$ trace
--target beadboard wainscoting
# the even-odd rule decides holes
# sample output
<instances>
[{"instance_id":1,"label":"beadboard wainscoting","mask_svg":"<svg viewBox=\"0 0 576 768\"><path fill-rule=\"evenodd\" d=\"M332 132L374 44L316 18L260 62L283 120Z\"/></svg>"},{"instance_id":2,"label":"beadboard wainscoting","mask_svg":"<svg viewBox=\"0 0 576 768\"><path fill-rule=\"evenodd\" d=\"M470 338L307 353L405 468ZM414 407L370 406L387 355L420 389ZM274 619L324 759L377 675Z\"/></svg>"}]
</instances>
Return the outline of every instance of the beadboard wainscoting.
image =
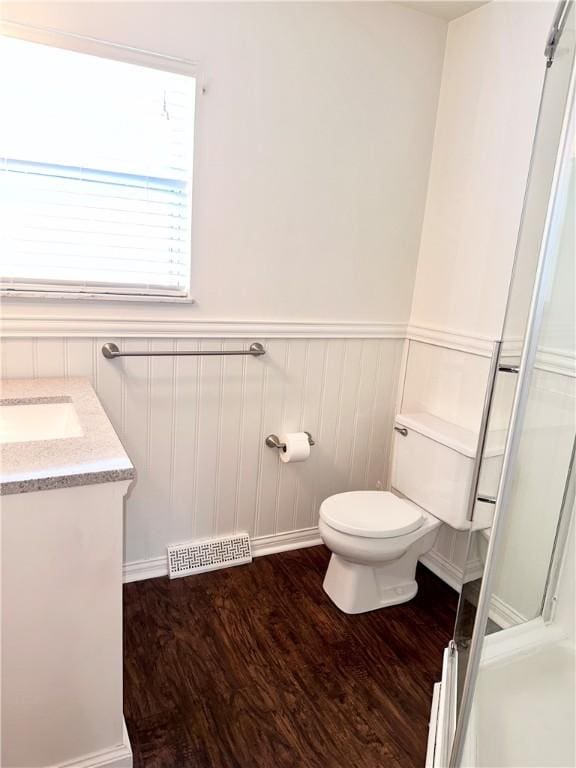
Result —
<instances>
[{"instance_id":1,"label":"beadboard wainscoting","mask_svg":"<svg viewBox=\"0 0 576 768\"><path fill-rule=\"evenodd\" d=\"M562 482L541 484L539 467L545 466L551 448L550 439L565 457L570 454L569 447L563 445L563 440L570 440L573 429L561 434L557 425L548 436L542 428L545 424L568 425L574 412L576 366L568 329L560 329L557 335L564 344L539 347L535 360L527 425L530 430L540 432L538 439L524 440L521 446L522 464L533 469L534 484L524 499L511 498L512 510L504 540L523 541L523 548L509 546L505 578L497 573L489 616L502 627L513 626L537 615L541 598L538 588L544 581L555 531L555 519L542 511L560 508L561 499L548 497ZM401 373L402 384L399 389L399 411L404 412L426 411L471 430L477 430L479 426L493 341L482 337L470 337L451 331L409 326L407 331L408 343ZM454 530L443 524L433 548L421 558L422 563L453 587L460 590L463 580L479 578L483 571L483 560L475 544L468 554L468 533ZM492 412L493 423L506 430L517 379L499 377ZM515 344L507 342L508 349L515 349L519 359L522 348L521 339ZM524 566L527 549L532 552L530 570ZM554 471L566 473L566 467L561 463ZM542 544L548 540L548 549Z\"/></svg>"},{"instance_id":2,"label":"beadboard wainscoting","mask_svg":"<svg viewBox=\"0 0 576 768\"><path fill-rule=\"evenodd\" d=\"M239 338L235 339L197 338L71 337L4 338L2 342L2 377L88 376L137 469L137 480L126 503L125 567L128 580L166 573L165 547L169 544L245 531L254 541L255 554L317 542L317 508L324 497L345 490L375 488L378 481L385 484L403 342L401 338ZM229 350L246 348L251 341L262 340L267 354L260 358L232 357L139 357L108 360L101 355L101 346L110 340L126 351L205 349ZM309 430L316 442L306 463L282 464L277 451L266 447L263 440L269 433Z\"/></svg>"},{"instance_id":3,"label":"beadboard wainscoting","mask_svg":"<svg viewBox=\"0 0 576 768\"><path fill-rule=\"evenodd\" d=\"M198 327L170 322L126 323L124 335L117 335L123 324L118 318L108 323L110 335L95 336L99 321L91 317L72 325L66 317L3 319L0 362L2 377L88 376L138 470L138 478L126 505L125 581L133 581L167 574L166 544L248 531L255 556L318 544L317 513L321 499L338 491L376 487L378 480L387 488L392 419L397 411L425 410L472 429L478 426L492 341L431 328L407 328L403 324L213 323ZM476 551L467 564L467 534L442 526L433 549L422 558L423 563L458 591L466 570L468 579L482 572ZM112 340L123 350L242 349L259 339L268 351L263 358L220 357L214 358L126 358L110 361L101 356L101 345ZM317 440L308 462L286 465L263 443L266 434L308 429ZM548 358L537 366L552 373L574 369L573 359L564 365L557 354L551 366Z\"/></svg>"},{"instance_id":4,"label":"beadboard wainscoting","mask_svg":"<svg viewBox=\"0 0 576 768\"><path fill-rule=\"evenodd\" d=\"M407 332L408 341L402 369L398 408L400 412L407 413L424 411L471 430L478 430L483 405L493 343L489 339L468 336L447 330L409 326ZM482 565L475 551L468 558L468 532L455 530L444 524L440 528L434 547L420 558L421 562L456 590L460 591L464 578L475 578L482 573Z\"/></svg>"}]
</instances>

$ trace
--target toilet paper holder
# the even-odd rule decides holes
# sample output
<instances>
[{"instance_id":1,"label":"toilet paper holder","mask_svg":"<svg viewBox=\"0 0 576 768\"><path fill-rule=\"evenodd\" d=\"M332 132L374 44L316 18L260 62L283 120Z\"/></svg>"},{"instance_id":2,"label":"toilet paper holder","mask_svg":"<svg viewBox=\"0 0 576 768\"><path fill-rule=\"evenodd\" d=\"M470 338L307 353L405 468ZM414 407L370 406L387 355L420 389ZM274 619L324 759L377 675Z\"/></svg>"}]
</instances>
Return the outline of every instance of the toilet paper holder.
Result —
<instances>
[{"instance_id":1,"label":"toilet paper holder","mask_svg":"<svg viewBox=\"0 0 576 768\"><path fill-rule=\"evenodd\" d=\"M276 434L271 434L266 437L265 443L268 447L275 448L280 450L285 451L286 447L286 444L281 442ZM304 431L308 438L309 445L314 447L315 443L311 435L308 431Z\"/></svg>"}]
</instances>

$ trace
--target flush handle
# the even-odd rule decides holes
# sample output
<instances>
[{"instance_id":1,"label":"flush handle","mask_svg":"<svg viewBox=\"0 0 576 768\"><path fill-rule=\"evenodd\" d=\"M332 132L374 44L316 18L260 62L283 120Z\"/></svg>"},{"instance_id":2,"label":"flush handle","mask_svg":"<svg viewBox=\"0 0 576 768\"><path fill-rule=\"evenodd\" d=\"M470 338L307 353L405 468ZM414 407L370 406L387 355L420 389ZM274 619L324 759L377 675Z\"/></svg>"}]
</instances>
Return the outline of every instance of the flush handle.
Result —
<instances>
[{"instance_id":1,"label":"flush handle","mask_svg":"<svg viewBox=\"0 0 576 768\"><path fill-rule=\"evenodd\" d=\"M408 429L404 427L402 427L394 426L394 430L396 431L404 437L408 435Z\"/></svg>"}]
</instances>

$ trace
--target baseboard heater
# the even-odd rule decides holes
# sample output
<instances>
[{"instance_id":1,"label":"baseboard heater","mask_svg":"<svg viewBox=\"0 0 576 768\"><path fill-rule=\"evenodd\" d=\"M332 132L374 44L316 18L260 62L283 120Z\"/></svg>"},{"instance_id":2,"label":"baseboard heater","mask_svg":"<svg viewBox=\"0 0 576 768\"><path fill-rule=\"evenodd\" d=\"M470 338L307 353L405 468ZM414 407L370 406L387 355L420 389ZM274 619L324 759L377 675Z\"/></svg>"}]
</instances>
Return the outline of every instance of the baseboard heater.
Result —
<instances>
[{"instance_id":1,"label":"baseboard heater","mask_svg":"<svg viewBox=\"0 0 576 768\"><path fill-rule=\"evenodd\" d=\"M252 556L249 535L245 533L219 538L173 545L167 547L169 575L171 579L252 562Z\"/></svg>"}]
</instances>

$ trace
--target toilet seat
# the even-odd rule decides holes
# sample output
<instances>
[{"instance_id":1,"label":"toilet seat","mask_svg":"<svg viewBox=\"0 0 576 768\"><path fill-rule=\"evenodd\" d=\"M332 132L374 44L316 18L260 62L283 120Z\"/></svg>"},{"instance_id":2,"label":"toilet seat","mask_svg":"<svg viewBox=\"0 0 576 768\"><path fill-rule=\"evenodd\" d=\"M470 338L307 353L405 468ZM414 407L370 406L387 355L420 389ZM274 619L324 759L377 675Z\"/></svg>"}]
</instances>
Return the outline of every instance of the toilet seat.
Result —
<instances>
[{"instance_id":1,"label":"toilet seat","mask_svg":"<svg viewBox=\"0 0 576 768\"><path fill-rule=\"evenodd\" d=\"M413 532L422 526L424 519L423 513L416 505L389 492L375 491L357 491L337 494L325 499L320 508L320 518L329 526L340 532L368 538L393 538Z\"/></svg>"}]
</instances>

